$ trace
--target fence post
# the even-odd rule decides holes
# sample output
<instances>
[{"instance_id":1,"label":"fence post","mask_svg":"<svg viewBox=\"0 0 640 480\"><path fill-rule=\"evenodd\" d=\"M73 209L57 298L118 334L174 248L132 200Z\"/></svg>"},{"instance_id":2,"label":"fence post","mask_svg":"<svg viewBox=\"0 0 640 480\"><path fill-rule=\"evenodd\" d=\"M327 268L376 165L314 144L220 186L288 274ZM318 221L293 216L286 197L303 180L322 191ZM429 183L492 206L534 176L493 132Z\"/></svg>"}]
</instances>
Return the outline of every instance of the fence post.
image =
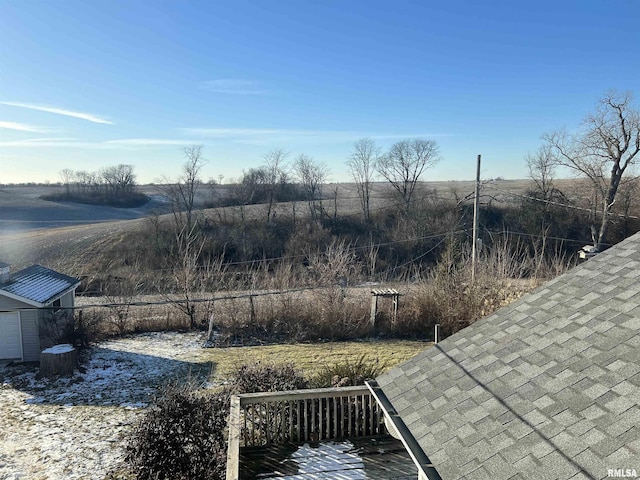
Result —
<instances>
[{"instance_id":1,"label":"fence post","mask_svg":"<svg viewBox=\"0 0 640 480\"><path fill-rule=\"evenodd\" d=\"M378 298L374 293L372 296L371 302L370 319L370 323L372 327L375 327L376 316L377 312L377 302Z\"/></svg>"}]
</instances>

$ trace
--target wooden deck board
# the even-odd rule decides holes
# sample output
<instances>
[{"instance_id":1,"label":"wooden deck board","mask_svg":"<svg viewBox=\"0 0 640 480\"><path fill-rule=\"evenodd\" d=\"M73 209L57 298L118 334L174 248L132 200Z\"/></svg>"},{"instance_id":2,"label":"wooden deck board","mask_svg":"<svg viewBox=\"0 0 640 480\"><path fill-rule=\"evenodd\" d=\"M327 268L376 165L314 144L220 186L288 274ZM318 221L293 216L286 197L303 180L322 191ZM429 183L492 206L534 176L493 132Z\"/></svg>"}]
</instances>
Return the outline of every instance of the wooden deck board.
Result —
<instances>
[{"instance_id":1,"label":"wooden deck board","mask_svg":"<svg viewBox=\"0 0 640 480\"><path fill-rule=\"evenodd\" d=\"M318 479L353 480L351 479L410 480L418 479L416 467L401 443L391 437L360 438L334 442L325 442L317 444L292 444L242 448L240 452L240 479L314 480Z\"/></svg>"}]
</instances>

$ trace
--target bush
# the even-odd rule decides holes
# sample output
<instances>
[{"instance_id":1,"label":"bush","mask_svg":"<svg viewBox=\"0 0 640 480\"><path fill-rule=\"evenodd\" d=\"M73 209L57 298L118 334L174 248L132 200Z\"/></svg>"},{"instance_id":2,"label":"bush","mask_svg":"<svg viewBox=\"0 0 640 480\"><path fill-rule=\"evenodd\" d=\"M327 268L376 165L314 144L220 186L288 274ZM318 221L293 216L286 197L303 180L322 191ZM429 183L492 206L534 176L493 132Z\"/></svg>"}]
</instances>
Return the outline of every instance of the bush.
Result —
<instances>
[{"instance_id":1,"label":"bush","mask_svg":"<svg viewBox=\"0 0 640 480\"><path fill-rule=\"evenodd\" d=\"M157 398L155 405L150 408L134 429L126 449L126 460L138 480L189 479L222 480L226 477L226 448L225 433L229 408L229 397L227 393L207 394L198 391L190 384L177 386L171 384L165 388L161 396Z\"/></svg>"},{"instance_id":2,"label":"bush","mask_svg":"<svg viewBox=\"0 0 640 480\"><path fill-rule=\"evenodd\" d=\"M226 473L226 459L227 449L226 438L230 394L300 389L309 387L307 381L292 365L268 365L257 363L239 367L232 375L231 385L221 392L212 393L197 389L193 384L169 385L162 390L155 403L140 420L129 437L125 460L137 480L161 480L166 479L189 480L224 480Z\"/></svg>"},{"instance_id":3,"label":"bush","mask_svg":"<svg viewBox=\"0 0 640 480\"><path fill-rule=\"evenodd\" d=\"M427 336L431 336L435 324L440 324L442 337L444 338L462 329L479 319L512 302L539 284L537 279L529 276L534 269L533 261L524 256L523 252L505 242L495 242L487 252L479 256L475 278L475 283L471 283L470 253L455 243L447 247L433 272L424 283L404 297L398 320L392 327L392 332L395 336L414 335L419 332ZM559 265L556 274L562 273Z\"/></svg>"},{"instance_id":4,"label":"bush","mask_svg":"<svg viewBox=\"0 0 640 480\"><path fill-rule=\"evenodd\" d=\"M308 388L308 381L291 364L275 365L263 364L259 362L254 364L245 364L239 367L232 375L230 391L235 394L292 390Z\"/></svg>"},{"instance_id":5,"label":"bush","mask_svg":"<svg viewBox=\"0 0 640 480\"><path fill-rule=\"evenodd\" d=\"M384 365L381 365L379 359L372 360L363 354L357 361L347 361L331 365L325 365L321 371L311 382L314 388L323 388L353 386L364 385L364 382L375 378L381 374L384 369Z\"/></svg>"}]
</instances>

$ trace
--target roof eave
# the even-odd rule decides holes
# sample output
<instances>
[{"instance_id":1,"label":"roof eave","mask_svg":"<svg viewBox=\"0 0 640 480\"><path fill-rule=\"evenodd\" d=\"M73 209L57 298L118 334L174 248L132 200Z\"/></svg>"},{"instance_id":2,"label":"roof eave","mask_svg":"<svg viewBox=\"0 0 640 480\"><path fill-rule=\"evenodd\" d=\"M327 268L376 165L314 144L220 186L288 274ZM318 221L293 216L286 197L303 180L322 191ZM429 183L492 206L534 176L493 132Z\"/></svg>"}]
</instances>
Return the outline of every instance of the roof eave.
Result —
<instances>
[{"instance_id":1,"label":"roof eave","mask_svg":"<svg viewBox=\"0 0 640 480\"><path fill-rule=\"evenodd\" d=\"M46 305L45 304L11 293L4 290L0 290L0 295L2 295L17 301L36 307L43 307Z\"/></svg>"},{"instance_id":2,"label":"roof eave","mask_svg":"<svg viewBox=\"0 0 640 480\"><path fill-rule=\"evenodd\" d=\"M402 419L397 413L382 389L375 380L371 380L365 382L378 404L382 409L386 420L391 423L400 437L400 439L418 469L419 474L424 475L420 478L426 478L429 480L442 480L435 467L424 452Z\"/></svg>"},{"instance_id":3,"label":"roof eave","mask_svg":"<svg viewBox=\"0 0 640 480\"><path fill-rule=\"evenodd\" d=\"M44 302L40 302L29 299L25 297L8 292L4 290L0 289L0 294L6 297L32 306L41 308L46 306L54 301L70 292L74 291L78 288L82 281L77 281L76 283L60 292L59 292L52 296Z\"/></svg>"}]
</instances>

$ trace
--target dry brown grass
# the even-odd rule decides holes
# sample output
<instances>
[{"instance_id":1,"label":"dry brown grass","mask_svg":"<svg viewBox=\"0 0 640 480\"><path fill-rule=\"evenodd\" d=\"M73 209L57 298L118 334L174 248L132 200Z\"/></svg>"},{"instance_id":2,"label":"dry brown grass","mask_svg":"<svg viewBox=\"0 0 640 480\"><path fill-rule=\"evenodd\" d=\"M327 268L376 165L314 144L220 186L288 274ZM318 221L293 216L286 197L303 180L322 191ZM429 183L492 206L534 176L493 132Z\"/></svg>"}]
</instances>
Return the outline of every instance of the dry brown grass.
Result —
<instances>
[{"instance_id":1,"label":"dry brown grass","mask_svg":"<svg viewBox=\"0 0 640 480\"><path fill-rule=\"evenodd\" d=\"M39 195L53 191L59 187L9 186L0 189L0 235L3 241L0 245L0 258L17 266L39 263L63 270L73 275L90 275L98 257L95 252L109 251L109 243L113 236L127 232L144 231L149 228L144 217L150 213L150 209L113 209L97 208L90 206L72 206L39 200ZM354 183L327 184L324 191L328 195L338 188L337 210L340 216L351 215L356 217L361 213ZM424 189L437 191L443 197L463 197L474 190L471 181L448 181L444 182L424 182ZM393 202L388 185L380 182L373 185L371 210L379 209ZM222 207L203 211L204 215L212 219L241 220L240 207ZM499 183L501 189L523 193L529 184L529 180L506 180ZM250 205L242 208L246 219L264 219L266 206L262 205ZM293 203L276 204L276 218L293 218ZM303 220L308 214L307 202L296 202L296 217ZM332 213L334 209L333 199L327 199L323 203L327 212ZM141 186L143 193L157 192L156 186ZM161 221L170 221L171 214L160 215ZM82 210L81 216L76 212Z\"/></svg>"},{"instance_id":2,"label":"dry brown grass","mask_svg":"<svg viewBox=\"0 0 640 480\"><path fill-rule=\"evenodd\" d=\"M201 357L202 361L210 361L213 365L212 378L214 382L225 382L231 373L241 365L259 362L271 365L286 364L292 364L309 380L313 379L320 374L326 367L346 363L352 364L357 362L362 358L372 363L377 362L383 370L387 370L411 358L420 352L429 347L429 343L418 341L396 340L378 340L374 341L327 342L312 344L303 343L299 344L271 345L243 347L213 348L202 350Z\"/></svg>"}]
</instances>

